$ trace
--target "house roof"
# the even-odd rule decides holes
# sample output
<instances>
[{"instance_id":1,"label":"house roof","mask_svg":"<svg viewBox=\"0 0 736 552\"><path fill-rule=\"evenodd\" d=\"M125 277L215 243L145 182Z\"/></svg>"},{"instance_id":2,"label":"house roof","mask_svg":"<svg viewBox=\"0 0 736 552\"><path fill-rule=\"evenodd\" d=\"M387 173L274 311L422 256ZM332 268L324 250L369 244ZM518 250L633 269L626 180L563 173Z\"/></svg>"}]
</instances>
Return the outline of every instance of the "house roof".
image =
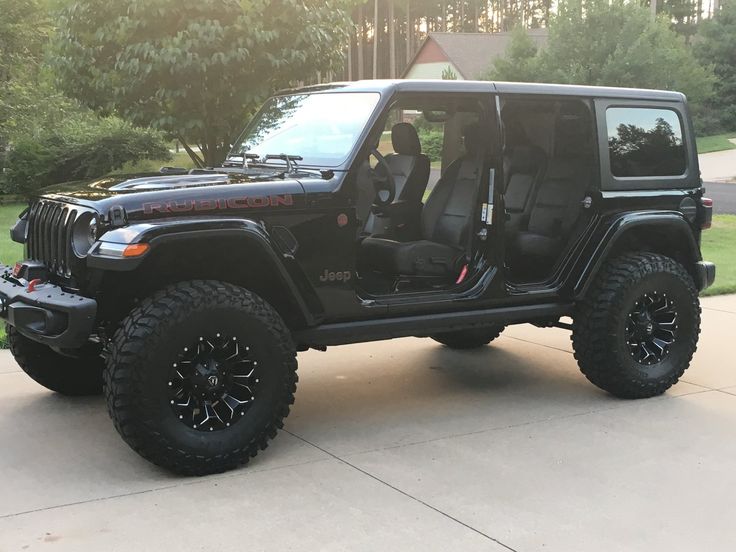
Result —
<instances>
[{"instance_id":1,"label":"house roof","mask_svg":"<svg viewBox=\"0 0 736 552\"><path fill-rule=\"evenodd\" d=\"M404 76L408 73L420 53L430 41L434 42L444 53L461 74L464 79L476 79L489 69L494 59L504 54L511 40L512 32L481 33L430 32L423 42L413 59L404 72ZM531 29L527 31L534 42L539 46L543 46L546 42L548 34L547 29Z\"/></svg>"}]
</instances>

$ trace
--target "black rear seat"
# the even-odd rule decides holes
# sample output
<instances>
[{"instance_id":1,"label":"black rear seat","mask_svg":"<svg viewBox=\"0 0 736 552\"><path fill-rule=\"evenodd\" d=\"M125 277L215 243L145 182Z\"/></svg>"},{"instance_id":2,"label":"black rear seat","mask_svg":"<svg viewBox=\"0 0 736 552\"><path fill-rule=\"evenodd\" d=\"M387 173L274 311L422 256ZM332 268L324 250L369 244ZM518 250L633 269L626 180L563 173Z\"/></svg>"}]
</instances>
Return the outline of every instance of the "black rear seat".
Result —
<instances>
[{"instance_id":1,"label":"black rear seat","mask_svg":"<svg viewBox=\"0 0 736 552\"><path fill-rule=\"evenodd\" d=\"M582 210L582 203L590 184L593 159L588 138L591 131L586 117L580 113L563 115L558 121L556 128L555 155L549 162L541 182L532 193L531 205L518 231L509 235L509 253L510 265L515 272L538 275L551 268L567 243Z\"/></svg>"},{"instance_id":2,"label":"black rear seat","mask_svg":"<svg viewBox=\"0 0 736 552\"><path fill-rule=\"evenodd\" d=\"M523 224L524 214L528 212L531 206L530 201L533 192L537 187L545 172L546 166L546 155L541 148L534 146L517 146L505 160L506 185L504 194L505 208L509 216L506 226L507 233L513 233Z\"/></svg>"},{"instance_id":3,"label":"black rear seat","mask_svg":"<svg viewBox=\"0 0 736 552\"><path fill-rule=\"evenodd\" d=\"M526 227L515 235L511 246L515 257L524 259L521 261L525 264L552 260L559 254L579 215L589 182L590 168L584 159L574 158L556 159L551 161L534 199Z\"/></svg>"}]
</instances>

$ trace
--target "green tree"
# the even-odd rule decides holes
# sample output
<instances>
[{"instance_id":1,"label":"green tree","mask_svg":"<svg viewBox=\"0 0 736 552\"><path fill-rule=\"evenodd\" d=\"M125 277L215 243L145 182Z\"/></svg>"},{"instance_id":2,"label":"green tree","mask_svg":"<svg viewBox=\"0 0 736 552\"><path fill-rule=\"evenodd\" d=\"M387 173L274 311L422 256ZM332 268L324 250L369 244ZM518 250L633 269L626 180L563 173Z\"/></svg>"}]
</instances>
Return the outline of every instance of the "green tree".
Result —
<instances>
[{"instance_id":1,"label":"green tree","mask_svg":"<svg viewBox=\"0 0 736 552\"><path fill-rule=\"evenodd\" d=\"M0 87L4 86L9 81L36 64L41 57L42 51L48 32L47 18L42 7L37 0L0 0Z\"/></svg>"},{"instance_id":2,"label":"green tree","mask_svg":"<svg viewBox=\"0 0 736 552\"><path fill-rule=\"evenodd\" d=\"M668 22L662 18L652 22L649 12L646 8L620 0L568 0L559 4L557 14L550 19L548 46L537 53L516 34L505 59L496 62L487 76L492 79L667 89L684 92L693 103L702 102L711 96L715 77L710 67L697 61L683 39L670 29ZM510 61L509 54L513 54L516 58Z\"/></svg>"},{"instance_id":3,"label":"green tree","mask_svg":"<svg viewBox=\"0 0 736 552\"><path fill-rule=\"evenodd\" d=\"M50 185L73 180L99 177L130 162L145 159L165 159L170 156L167 145L156 130L138 128L113 116L102 118L83 112L74 112L72 117L51 128L39 128L32 134L14 136L13 146L0 160L1 171L0 184L4 192L22 194L30 198L39 189Z\"/></svg>"},{"instance_id":4,"label":"green tree","mask_svg":"<svg viewBox=\"0 0 736 552\"><path fill-rule=\"evenodd\" d=\"M58 36L54 43L54 64L60 84L67 93L100 112L114 112L135 123L160 129L180 139L195 162L206 165L215 165L220 162L246 118L273 90L311 80L317 72L336 69L342 61L342 48L350 28L347 10L352 0L117 0L76 0L60 11ZM188 145L197 145L202 153L201 159Z\"/></svg>"},{"instance_id":5,"label":"green tree","mask_svg":"<svg viewBox=\"0 0 736 552\"><path fill-rule=\"evenodd\" d=\"M0 151L8 144L13 129L18 123L19 113L18 104L24 105L24 99L31 95L38 87L29 82L36 75L49 29L45 12L37 0L0 0Z\"/></svg>"},{"instance_id":6,"label":"green tree","mask_svg":"<svg viewBox=\"0 0 736 552\"><path fill-rule=\"evenodd\" d=\"M736 131L736 0L732 0L723 4L721 9L712 20L703 22L697 38L694 42L695 55L704 64L713 64L714 71L718 79L715 84L715 93L706 104L704 116L713 130Z\"/></svg>"},{"instance_id":7,"label":"green tree","mask_svg":"<svg viewBox=\"0 0 736 552\"><path fill-rule=\"evenodd\" d=\"M497 58L487 78L498 80L510 80L522 82L534 82L538 80L538 62L537 58L538 50L537 46L523 27L517 25L512 31L511 40L504 56Z\"/></svg>"},{"instance_id":8,"label":"green tree","mask_svg":"<svg viewBox=\"0 0 736 552\"><path fill-rule=\"evenodd\" d=\"M689 41L695 33L697 29L698 16L697 16L699 5L697 1L691 0L658 0L657 5L657 14L665 18L669 23L672 29ZM643 0L639 3L647 9L651 9L650 4L651 0Z\"/></svg>"},{"instance_id":9,"label":"green tree","mask_svg":"<svg viewBox=\"0 0 736 552\"><path fill-rule=\"evenodd\" d=\"M447 66L447 67L442 70L442 75L441 73L442 80L457 80L457 75L450 65Z\"/></svg>"}]
</instances>

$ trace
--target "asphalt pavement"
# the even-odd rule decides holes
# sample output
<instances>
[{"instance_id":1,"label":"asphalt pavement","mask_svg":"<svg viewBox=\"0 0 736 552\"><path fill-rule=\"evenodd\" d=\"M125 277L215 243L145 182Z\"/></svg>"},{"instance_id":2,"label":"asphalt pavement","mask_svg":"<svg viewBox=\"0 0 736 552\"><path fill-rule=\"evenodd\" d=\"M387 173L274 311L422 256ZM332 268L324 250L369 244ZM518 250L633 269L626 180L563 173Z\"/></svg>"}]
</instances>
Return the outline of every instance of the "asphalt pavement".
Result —
<instances>
[{"instance_id":1,"label":"asphalt pavement","mask_svg":"<svg viewBox=\"0 0 736 552\"><path fill-rule=\"evenodd\" d=\"M509 327L495 343L476 351L454 352L428 339L406 339L338 347L299 354L300 383L293 412L275 441L246 467L225 474L200 478L178 478L143 461L118 438L100 398L65 398L46 391L23 374L6 351L0 357L0 551L140 552L152 550L347 551L653 551L736 551L736 469L736 368L730 348L736 325L736 295L704 299L701 341L690 369L678 384L661 397L637 401L618 400L593 387L579 372L570 350L569 331L522 326Z\"/></svg>"},{"instance_id":2,"label":"asphalt pavement","mask_svg":"<svg viewBox=\"0 0 736 552\"><path fill-rule=\"evenodd\" d=\"M736 183L722 182L704 182L704 186L706 190L706 196L714 200L714 214L736 214Z\"/></svg>"}]
</instances>

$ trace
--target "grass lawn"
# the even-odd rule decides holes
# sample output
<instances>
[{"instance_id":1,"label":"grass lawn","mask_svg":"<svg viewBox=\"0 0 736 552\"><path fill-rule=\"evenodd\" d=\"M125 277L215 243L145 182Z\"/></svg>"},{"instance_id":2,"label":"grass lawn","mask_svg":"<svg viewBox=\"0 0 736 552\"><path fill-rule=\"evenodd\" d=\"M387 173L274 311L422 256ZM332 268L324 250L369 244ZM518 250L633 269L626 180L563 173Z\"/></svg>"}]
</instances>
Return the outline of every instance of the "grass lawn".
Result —
<instances>
[{"instance_id":1,"label":"grass lawn","mask_svg":"<svg viewBox=\"0 0 736 552\"><path fill-rule=\"evenodd\" d=\"M10 240L9 232L9 228L14 225L20 213L25 208L25 204L0 205L0 262L5 265L14 265L16 261L23 259L23 246Z\"/></svg>"},{"instance_id":2,"label":"grass lawn","mask_svg":"<svg viewBox=\"0 0 736 552\"><path fill-rule=\"evenodd\" d=\"M707 153L725 150L736 149L736 145L728 140L731 139L736 138L736 133L732 133L728 134L724 134L700 137L696 138L697 148L699 154Z\"/></svg>"},{"instance_id":3,"label":"grass lawn","mask_svg":"<svg viewBox=\"0 0 736 552\"><path fill-rule=\"evenodd\" d=\"M716 278L713 286L704 291L703 295L715 295L727 293L736 293L736 215L715 215L713 219L713 226L702 233L702 249L703 259L716 263Z\"/></svg>"},{"instance_id":4,"label":"grass lawn","mask_svg":"<svg viewBox=\"0 0 736 552\"><path fill-rule=\"evenodd\" d=\"M186 152L182 151L181 152L172 154L172 159L167 161L163 160L145 160L135 163L128 163L119 169L110 174L130 174L152 172L158 172L162 166L179 167L189 169L194 168L194 164L189 156Z\"/></svg>"}]
</instances>

